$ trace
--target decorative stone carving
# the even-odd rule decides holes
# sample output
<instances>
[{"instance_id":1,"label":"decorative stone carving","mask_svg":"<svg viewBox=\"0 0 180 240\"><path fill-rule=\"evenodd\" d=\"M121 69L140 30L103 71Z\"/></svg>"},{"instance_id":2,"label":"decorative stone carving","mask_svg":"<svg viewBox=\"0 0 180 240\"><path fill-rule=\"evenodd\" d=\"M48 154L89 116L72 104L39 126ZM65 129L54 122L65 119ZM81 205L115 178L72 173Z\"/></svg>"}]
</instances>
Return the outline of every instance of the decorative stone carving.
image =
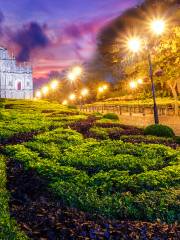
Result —
<instances>
[{"instance_id":1,"label":"decorative stone carving","mask_svg":"<svg viewBox=\"0 0 180 240\"><path fill-rule=\"evenodd\" d=\"M12 56L10 56L7 49L0 47L0 98L5 98L26 99L32 99L33 97L33 88L32 71L32 67L27 64L19 65L16 63L16 59Z\"/></svg>"}]
</instances>

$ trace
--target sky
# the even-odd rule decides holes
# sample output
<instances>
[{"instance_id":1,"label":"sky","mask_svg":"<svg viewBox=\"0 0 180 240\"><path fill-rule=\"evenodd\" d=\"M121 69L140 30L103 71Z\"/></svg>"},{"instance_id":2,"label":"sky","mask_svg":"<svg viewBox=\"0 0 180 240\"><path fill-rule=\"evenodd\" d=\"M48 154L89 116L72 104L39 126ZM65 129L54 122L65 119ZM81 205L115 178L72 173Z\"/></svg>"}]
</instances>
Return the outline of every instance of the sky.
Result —
<instances>
[{"instance_id":1,"label":"sky","mask_svg":"<svg viewBox=\"0 0 180 240\"><path fill-rule=\"evenodd\" d=\"M8 48L12 52L13 52L19 62L30 61L33 66L33 77L36 82L49 77L52 72L56 71L60 72L74 64L88 62L92 57L96 50L96 38L101 29L118 16L126 9L138 4L138 0L0 0L0 45Z\"/></svg>"}]
</instances>

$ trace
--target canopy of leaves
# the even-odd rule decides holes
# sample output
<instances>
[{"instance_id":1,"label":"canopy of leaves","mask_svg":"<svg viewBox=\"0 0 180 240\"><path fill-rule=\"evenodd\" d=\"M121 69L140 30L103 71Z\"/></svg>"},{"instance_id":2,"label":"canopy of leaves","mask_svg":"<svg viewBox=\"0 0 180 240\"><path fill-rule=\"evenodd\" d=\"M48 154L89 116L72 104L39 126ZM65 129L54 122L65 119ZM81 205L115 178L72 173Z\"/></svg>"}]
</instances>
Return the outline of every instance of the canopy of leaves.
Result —
<instances>
[{"instance_id":1,"label":"canopy of leaves","mask_svg":"<svg viewBox=\"0 0 180 240\"><path fill-rule=\"evenodd\" d=\"M153 16L162 16L165 18L170 18L178 8L179 0L163 0L165 1L157 0L145 0L142 4L134 8L129 9L126 11L119 17L103 30L99 36L98 47L99 53L103 58L104 63L108 69L111 72L119 68L116 68L117 65L123 67L124 65L124 59L127 54L127 50L125 46L126 45L127 37L134 35L138 33L138 35L145 35L149 33L147 30L147 24ZM179 18L176 15L172 22ZM131 62L131 59L128 59L128 62Z\"/></svg>"}]
</instances>

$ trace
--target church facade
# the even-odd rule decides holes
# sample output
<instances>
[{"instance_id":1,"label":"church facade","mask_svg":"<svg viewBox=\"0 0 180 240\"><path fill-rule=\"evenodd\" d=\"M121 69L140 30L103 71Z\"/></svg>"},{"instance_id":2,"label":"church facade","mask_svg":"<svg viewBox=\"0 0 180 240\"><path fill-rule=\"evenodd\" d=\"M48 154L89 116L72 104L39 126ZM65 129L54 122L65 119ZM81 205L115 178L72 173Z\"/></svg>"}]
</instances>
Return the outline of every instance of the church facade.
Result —
<instances>
[{"instance_id":1,"label":"church facade","mask_svg":"<svg viewBox=\"0 0 180 240\"><path fill-rule=\"evenodd\" d=\"M4 98L25 99L32 99L33 97L33 86L32 71L32 67L25 63L22 65L16 63L16 61L15 57L9 55L8 50L0 47L0 98Z\"/></svg>"}]
</instances>

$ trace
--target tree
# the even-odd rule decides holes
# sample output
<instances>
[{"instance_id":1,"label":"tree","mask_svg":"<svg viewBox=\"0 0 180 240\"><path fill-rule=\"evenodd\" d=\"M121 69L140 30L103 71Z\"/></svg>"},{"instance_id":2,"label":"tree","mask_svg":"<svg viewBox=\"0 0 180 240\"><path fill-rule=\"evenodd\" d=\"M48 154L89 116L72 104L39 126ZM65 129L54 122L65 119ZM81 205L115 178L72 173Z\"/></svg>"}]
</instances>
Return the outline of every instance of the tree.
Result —
<instances>
[{"instance_id":1,"label":"tree","mask_svg":"<svg viewBox=\"0 0 180 240\"><path fill-rule=\"evenodd\" d=\"M157 48L156 49L154 56L154 60L155 70L157 73L157 77L168 86L175 100L175 108L176 115L178 112L178 95L180 95L179 87L180 81L180 68L179 70L180 64L180 27L178 26L171 29L168 33L161 38Z\"/></svg>"},{"instance_id":2,"label":"tree","mask_svg":"<svg viewBox=\"0 0 180 240\"><path fill-rule=\"evenodd\" d=\"M98 51L101 56L101 58L105 65L107 70L117 77L115 78L123 81L124 77L124 73L123 68L126 68L128 66L132 66L133 61L129 64L123 64L123 60L126 56L127 52L126 51L125 42L128 32L130 35L136 33L143 36L147 31L147 22L149 21L150 13L156 15L169 16L172 21L172 15L177 21L177 25L180 15L178 12L178 8L179 0L144 0L141 4L133 8L127 10L116 19L109 24L100 34L98 38ZM147 70L142 62L135 65L134 70L130 70L133 77L139 68L142 75L142 71L148 72L148 66ZM165 81L161 81L161 78L159 78L160 86L162 89L166 88ZM177 83L177 86L173 86L173 93L176 88L180 89L180 84ZM144 62L148 61L147 60L145 55ZM130 76L127 72L125 73ZM170 87L170 83L168 86Z\"/></svg>"}]
</instances>

